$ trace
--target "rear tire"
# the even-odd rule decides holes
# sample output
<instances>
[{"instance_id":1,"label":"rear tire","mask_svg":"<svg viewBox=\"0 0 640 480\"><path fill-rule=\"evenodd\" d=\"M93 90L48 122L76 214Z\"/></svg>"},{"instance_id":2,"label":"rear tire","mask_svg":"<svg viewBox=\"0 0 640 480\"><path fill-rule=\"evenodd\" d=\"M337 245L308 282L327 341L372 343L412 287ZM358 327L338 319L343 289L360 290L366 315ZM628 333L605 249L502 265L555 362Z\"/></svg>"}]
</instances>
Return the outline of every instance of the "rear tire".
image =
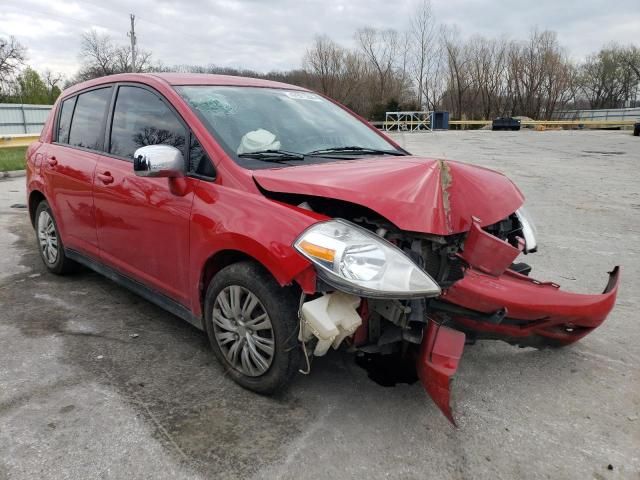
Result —
<instances>
[{"instance_id":1,"label":"rear tire","mask_svg":"<svg viewBox=\"0 0 640 480\"><path fill-rule=\"evenodd\" d=\"M35 226L37 243L41 258L47 269L51 272L58 275L63 275L77 271L79 268L79 264L65 256L64 248L54 216L47 202L43 199L38 206L35 213Z\"/></svg>"},{"instance_id":2,"label":"rear tire","mask_svg":"<svg viewBox=\"0 0 640 480\"><path fill-rule=\"evenodd\" d=\"M272 394L286 387L299 367L300 359L300 349L297 338L298 321L297 316L299 298L294 288L280 287L269 273L257 263L246 261L226 266L214 276L208 287L205 299L205 327L214 353L230 377L242 387L261 394Z\"/></svg>"}]
</instances>

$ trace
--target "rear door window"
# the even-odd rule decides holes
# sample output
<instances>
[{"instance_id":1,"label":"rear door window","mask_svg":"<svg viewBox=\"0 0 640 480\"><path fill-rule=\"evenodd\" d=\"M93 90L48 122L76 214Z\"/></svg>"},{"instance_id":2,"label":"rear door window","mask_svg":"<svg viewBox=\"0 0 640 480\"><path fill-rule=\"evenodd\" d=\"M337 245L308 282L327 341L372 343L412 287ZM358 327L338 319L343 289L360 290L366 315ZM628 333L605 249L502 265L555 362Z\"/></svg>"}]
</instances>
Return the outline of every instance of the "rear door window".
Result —
<instances>
[{"instance_id":1,"label":"rear door window","mask_svg":"<svg viewBox=\"0 0 640 480\"><path fill-rule=\"evenodd\" d=\"M113 117L109 147L109 152L118 156L133 159L135 150L143 146L161 144L170 145L179 149L185 156L185 146L187 135L186 129L176 115L164 102L159 96L143 88L128 86L121 86L118 91Z\"/></svg>"},{"instance_id":2,"label":"rear door window","mask_svg":"<svg viewBox=\"0 0 640 480\"><path fill-rule=\"evenodd\" d=\"M57 133L57 142L62 143L68 143L69 139L69 134L71 122L73 111L77 97L73 97L62 102L60 115L59 117Z\"/></svg>"},{"instance_id":3,"label":"rear door window","mask_svg":"<svg viewBox=\"0 0 640 480\"><path fill-rule=\"evenodd\" d=\"M72 120L69 135L69 145L96 150L103 150L103 143L104 121L107 110L111 97L112 87L107 87L94 90L79 95L77 101Z\"/></svg>"}]
</instances>

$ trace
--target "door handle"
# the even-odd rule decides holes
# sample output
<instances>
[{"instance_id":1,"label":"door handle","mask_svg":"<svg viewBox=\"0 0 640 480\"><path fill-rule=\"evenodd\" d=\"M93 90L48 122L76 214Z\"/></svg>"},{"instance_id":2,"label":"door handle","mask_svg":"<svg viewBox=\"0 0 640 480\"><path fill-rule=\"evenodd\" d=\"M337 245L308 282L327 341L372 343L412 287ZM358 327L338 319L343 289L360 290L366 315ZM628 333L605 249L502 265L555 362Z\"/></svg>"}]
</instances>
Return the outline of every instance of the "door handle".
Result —
<instances>
[{"instance_id":1,"label":"door handle","mask_svg":"<svg viewBox=\"0 0 640 480\"><path fill-rule=\"evenodd\" d=\"M58 163L58 162L55 156L50 156L52 157L48 157L47 160L48 164L53 167L57 165Z\"/></svg>"},{"instance_id":2,"label":"door handle","mask_svg":"<svg viewBox=\"0 0 640 480\"><path fill-rule=\"evenodd\" d=\"M109 184L113 183L114 179L114 177L109 173L111 172L103 172L105 173L98 174L97 177L105 184Z\"/></svg>"}]
</instances>

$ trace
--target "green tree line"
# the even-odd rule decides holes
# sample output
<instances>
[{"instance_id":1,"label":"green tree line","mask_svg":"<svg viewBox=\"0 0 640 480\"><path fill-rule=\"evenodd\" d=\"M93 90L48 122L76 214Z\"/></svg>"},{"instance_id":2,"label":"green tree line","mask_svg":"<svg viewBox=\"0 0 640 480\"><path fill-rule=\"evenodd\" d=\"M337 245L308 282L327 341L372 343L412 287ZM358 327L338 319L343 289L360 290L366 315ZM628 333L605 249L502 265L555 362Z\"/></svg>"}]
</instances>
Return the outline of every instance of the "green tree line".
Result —
<instances>
[{"instance_id":1,"label":"green tree line","mask_svg":"<svg viewBox=\"0 0 640 480\"><path fill-rule=\"evenodd\" d=\"M13 37L5 38L0 37L0 103L49 104L53 104L61 92L63 76L47 70L41 74L26 64L26 48Z\"/></svg>"}]
</instances>

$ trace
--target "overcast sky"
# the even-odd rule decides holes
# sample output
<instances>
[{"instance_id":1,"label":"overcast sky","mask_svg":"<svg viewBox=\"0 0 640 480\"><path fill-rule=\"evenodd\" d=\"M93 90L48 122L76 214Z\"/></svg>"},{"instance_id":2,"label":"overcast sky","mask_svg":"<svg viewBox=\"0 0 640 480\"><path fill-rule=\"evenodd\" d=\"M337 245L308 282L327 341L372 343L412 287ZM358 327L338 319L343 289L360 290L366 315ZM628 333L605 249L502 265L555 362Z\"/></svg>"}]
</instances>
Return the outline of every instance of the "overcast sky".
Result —
<instances>
[{"instance_id":1,"label":"overcast sky","mask_svg":"<svg viewBox=\"0 0 640 480\"><path fill-rule=\"evenodd\" d=\"M128 41L129 13L135 13L137 18L136 30L140 47L151 50L155 59L167 64L215 64L220 66L243 67L260 71L279 70L299 67L306 48L317 34L326 34L346 46L352 46L354 30L366 26L405 30L411 12L418 0L187 0L135 0L81 1L35 0L3 0L0 9L0 36L13 35L28 48L28 64L41 71L47 68L72 75L78 67L78 53L81 33L93 27L123 43ZM506 36L513 39L524 38L533 27L555 30L572 57L578 59L610 42L640 44L640 0L433 0L434 12L439 22L457 26L463 35Z\"/></svg>"}]
</instances>

